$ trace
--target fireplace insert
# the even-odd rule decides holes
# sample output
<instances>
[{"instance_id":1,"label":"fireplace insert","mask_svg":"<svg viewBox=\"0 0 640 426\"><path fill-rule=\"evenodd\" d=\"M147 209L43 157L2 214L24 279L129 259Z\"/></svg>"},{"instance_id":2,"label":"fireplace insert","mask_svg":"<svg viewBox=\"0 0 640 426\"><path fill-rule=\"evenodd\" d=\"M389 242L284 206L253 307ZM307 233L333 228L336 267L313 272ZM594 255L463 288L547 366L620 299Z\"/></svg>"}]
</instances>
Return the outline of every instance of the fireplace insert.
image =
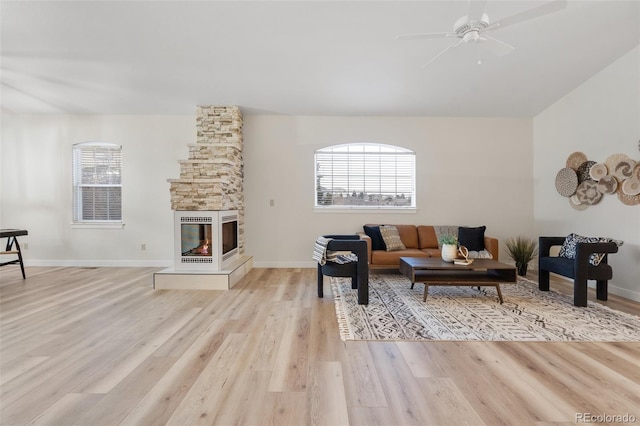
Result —
<instances>
[{"instance_id":1,"label":"fireplace insert","mask_svg":"<svg viewBox=\"0 0 640 426\"><path fill-rule=\"evenodd\" d=\"M239 255L238 238L238 211L175 211L175 236L176 254L175 265L176 269L219 271L225 268Z\"/></svg>"}]
</instances>

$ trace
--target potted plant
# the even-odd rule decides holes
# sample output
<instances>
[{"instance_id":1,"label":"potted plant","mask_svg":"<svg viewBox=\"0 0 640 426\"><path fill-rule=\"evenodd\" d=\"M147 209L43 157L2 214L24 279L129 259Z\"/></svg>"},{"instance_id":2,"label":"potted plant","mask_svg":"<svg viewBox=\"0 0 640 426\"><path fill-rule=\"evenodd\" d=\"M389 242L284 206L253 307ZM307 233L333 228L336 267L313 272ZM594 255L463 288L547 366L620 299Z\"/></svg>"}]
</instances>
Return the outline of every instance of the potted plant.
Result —
<instances>
[{"instance_id":1,"label":"potted plant","mask_svg":"<svg viewBox=\"0 0 640 426\"><path fill-rule=\"evenodd\" d=\"M452 235L444 235L440 237L439 241L442 246L441 251L441 255L443 260L447 262L453 262L457 255L457 237Z\"/></svg>"},{"instance_id":2,"label":"potted plant","mask_svg":"<svg viewBox=\"0 0 640 426\"><path fill-rule=\"evenodd\" d=\"M519 275L524 276L526 275L529 262L537 256L538 252L537 243L534 239L520 236L514 238L510 238L505 241L505 245L506 251L509 256L515 263Z\"/></svg>"}]
</instances>

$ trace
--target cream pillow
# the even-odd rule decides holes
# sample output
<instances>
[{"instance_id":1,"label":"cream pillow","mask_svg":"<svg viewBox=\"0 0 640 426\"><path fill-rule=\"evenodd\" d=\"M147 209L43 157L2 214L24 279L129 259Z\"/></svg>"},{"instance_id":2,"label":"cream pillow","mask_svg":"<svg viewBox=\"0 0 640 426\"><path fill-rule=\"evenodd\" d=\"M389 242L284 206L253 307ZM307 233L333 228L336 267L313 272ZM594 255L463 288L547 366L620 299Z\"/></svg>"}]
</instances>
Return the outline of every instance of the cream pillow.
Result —
<instances>
[{"instance_id":1,"label":"cream pillow","mask_svg":"<svg viewBox=\"0 0 640 426\"><path fill-rule=\"evenodd\" d=\"M380 230L381 234L386 246L386 251L393 251L402 250L406 249L406 248L401 239L398 231L396 227L387 225L381 225Z\"/></svg>"}]
</instances>

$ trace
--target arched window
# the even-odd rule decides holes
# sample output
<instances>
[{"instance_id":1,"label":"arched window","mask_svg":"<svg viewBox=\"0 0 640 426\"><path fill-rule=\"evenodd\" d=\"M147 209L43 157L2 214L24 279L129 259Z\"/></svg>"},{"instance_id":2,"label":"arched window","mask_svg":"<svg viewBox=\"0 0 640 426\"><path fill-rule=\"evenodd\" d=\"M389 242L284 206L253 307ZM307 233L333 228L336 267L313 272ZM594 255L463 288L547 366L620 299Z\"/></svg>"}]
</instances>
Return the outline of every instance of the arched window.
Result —
<instances>
[{"instance_id":1,"label":"arched window","mask_svg":"<svg viewBox=\"0 0 640 426\"><path fill-rule=\"evenodd\" d=\"M392 208L396 209L415 208L415 152L401 147L371 143L352 143L341 145L336 145L320 149L315 152L315 206L330 208Z\"/></svg>"},{"instance_id":2,"label":"arched window","mask_svg":"<svg viewBox=\"0 0 640 426\"><path fill-rule=\"evenodd\" d=\"M122 222L122 182L121 178L122 160L122 147L116 144L100 142L84 142L73 145L72 169L73 175L73 223Z\"/></svg>"}]
</instances>

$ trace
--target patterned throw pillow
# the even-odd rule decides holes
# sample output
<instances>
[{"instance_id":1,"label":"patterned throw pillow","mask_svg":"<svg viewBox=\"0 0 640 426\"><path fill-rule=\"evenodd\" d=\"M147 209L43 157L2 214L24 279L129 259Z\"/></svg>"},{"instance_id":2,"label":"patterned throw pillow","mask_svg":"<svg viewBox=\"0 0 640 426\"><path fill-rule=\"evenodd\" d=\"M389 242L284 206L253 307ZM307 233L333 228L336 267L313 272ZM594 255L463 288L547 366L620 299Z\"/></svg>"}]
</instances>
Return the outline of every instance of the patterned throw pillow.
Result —
<instances>
[{"instance_id":1,"label":"patterned throw pillow","mask_svg":"<svg viewBox=\"0 0 640 426\"><path fill-rule=\"evenodd\" d=\"M611 238L590 237L586 237L572 233L567 236L559 252L559 256L570 259L575 259L577 252L577 244L581 242L589 243L608 242L615 242L620 247L623 243L622 241L610 239ZM604 258L605 253L592 253L588 261L594 266L598 266Z\"/></svg>"},{"instance_id":2,"label":"patterned throw pillow","mask_svg":"<svg viewBox=\"0 0 640 426\"><path fill-rule=\"evenodd\" d=\"M565 239L559 253L559 257L570 259L575 259L577 254L577 244L581 242L585 242L592 243L598 242L598 238L591 238L582 236L577 234L571 233Z\"/></svg>"},{"instance_id":3,"label":"patterned throw pillow","mask_svg":"<svg viewBox=\"0 0 640 426\"><path fill-rule=\"evenodd\" d=\"M407 249L400 238L398 230L395 226L384 225L380 227L380 231L383 239L386 246L386 251L394 251Z\"/></svg>"}]
</instances>

